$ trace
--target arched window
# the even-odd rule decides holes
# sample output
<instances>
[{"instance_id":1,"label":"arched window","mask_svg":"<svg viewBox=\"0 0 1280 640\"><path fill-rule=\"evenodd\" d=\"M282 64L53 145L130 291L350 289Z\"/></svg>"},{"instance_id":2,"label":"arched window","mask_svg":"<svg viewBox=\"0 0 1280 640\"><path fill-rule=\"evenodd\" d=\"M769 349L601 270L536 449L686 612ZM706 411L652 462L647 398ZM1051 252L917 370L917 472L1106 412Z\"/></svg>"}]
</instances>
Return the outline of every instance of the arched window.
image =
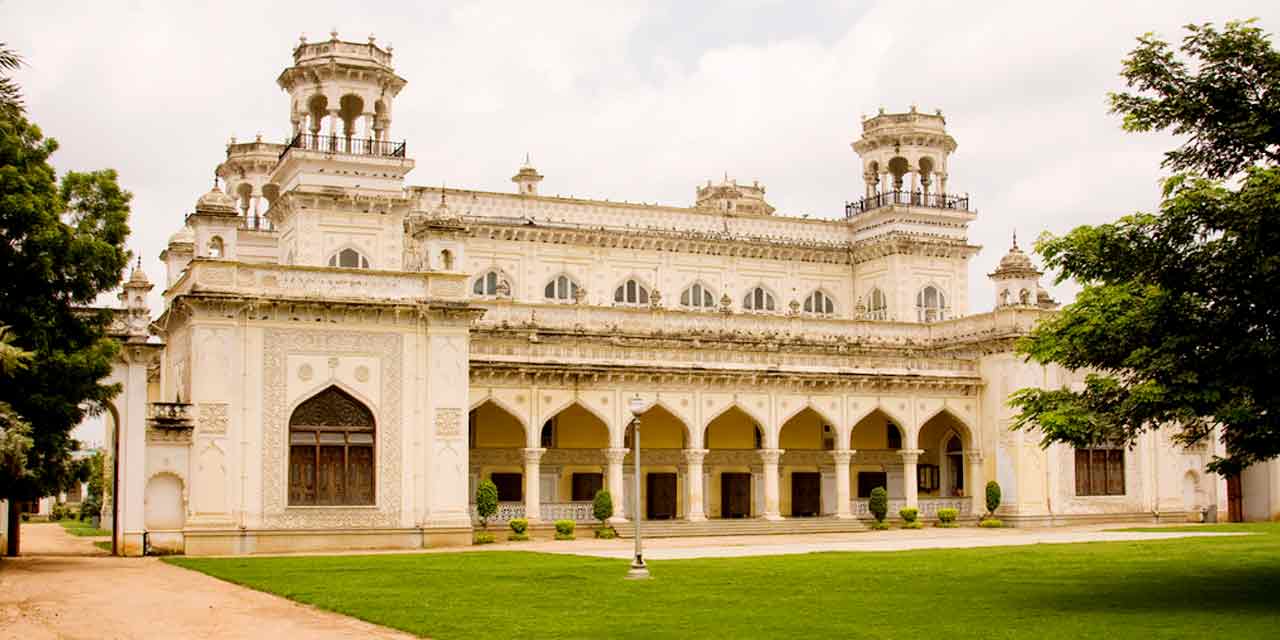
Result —
<instances>
[{"instance_id":1,"label":"arched window","mask_svg":"<svg viewBox=\"0 0 1280 640\"><path fill-rule=\"evenodd\" d=\"M289 420L289 504L311 506L356 505L374 505L374 468L375 419L371 411L358 400L333 385L297 406Z\"/></svg>"},{"instance_id":2,"label":"arched window","mask_svg":"<svg viewBox=\"0 0 1280 640\"><path fill-rule=\"evenodd\" d=\"M834 304L830 297L821 290L816 290L806 297L803 306L804 312L818 314L829 315L834 313Z\"/></svg>"},{"instance_id":3,"label":"arched window","mask_svg":"<svg viewBox=\"0 0 1280 640\"><path fill-rule=\"evenodd\" d=\"M689 308L702 309L711 309L715 307L715 300L711 291L700 283L695 283L684 291L681 295L680 300L681 306Z\"/></svg>"},{"instance_id":4,"label":"arched window","mask_svg":"<svg viewBox=\"0 0 1280 640\"><path fill-rule=\"evenodd\" d=\"M774 296L762 287L757 286L746 293L743 300L743 308L748 310L757 311L774 311L776 307Z\"/></svg>"},{"instance_id":5,"label":"arched window","mask_svg":"<svg viewBox=\"0 0 1280 640\"><path fill-rule=\"evenodd\" d=\"M329 258L328 264L330 267L351 268L370 269L369 261L355 249L346 248Z\"/></svg>"},{"instance_id":6,"label":"arched window","mask_svg":"<svg viewBox=\"0 0 1280 640\"><path fill-rule=\"evenodd\" d=\"M1021 289L1019 293L1019 303L1022 305L1029 305L1031 302L1031 295L1028 289Z\"/></svg>"},{"instance_id":7,"label":"arched window","mask_svg":"<svg viewBox=\"0 0 1280 640\"><path fill-rule=\"evenodd\" d=\"M221 258L224 254L224 244L222 238L219 236L213 236L208 243L208 256L212 258Z\"/></svg>"},{"instance_id":8,"label":"arched window","mask_svg":"<svg viewBox=\"0 0 1280 640\"><path fill-rule=\"evenodd\" d=\"M561 275L547 283L544 289L544 297L551 300L564 301L572 301L576 300L579 288L576 282L565 275Z\"/></svg>"},{"instance_id":9,"label":"arched window","mask_svg":"<svg viewBox=\"0 0 1280 640\"><path fill-rule=\"evenodd\" d=\"M473 292L475 295L496 297L505 297L510 295L510 285L506 279L496 269L492 269L477 277L473 283Z\"/></svg>"},{"instance_id":10,"label":"arched window","mask_svg":"<svg viewBox=\"0 0 1280 640\"><path fill-rule=\"evenodd\" d=\"M629 279L615 289L614 301L616 304L635 305L645 305L649 304L649 290L635 279Z\"/></svg>"},{"instance_id":11,"label":"arched window","mask_svg":"<svg viewBox=\"0 0 1280 640\"><path fill-rule=\"evenodd\" d=\"M945 295L936 286L928 285L917 294L917 301L918 321L923 322L933 322L946 319L946 313L947 307Z\"/></svg>"},{"instance_id":12,"label":"arched window","mask_svg":"<svg viewBox=\"0 0 1280 640\"><path fill-rule=\"evenodd\" d=\"M886 320L888 315L887 312L887 299L883 291L878 288L873 288L869 296L868 314L868 318L874 320Z\"/></svg>"}]
</instances>

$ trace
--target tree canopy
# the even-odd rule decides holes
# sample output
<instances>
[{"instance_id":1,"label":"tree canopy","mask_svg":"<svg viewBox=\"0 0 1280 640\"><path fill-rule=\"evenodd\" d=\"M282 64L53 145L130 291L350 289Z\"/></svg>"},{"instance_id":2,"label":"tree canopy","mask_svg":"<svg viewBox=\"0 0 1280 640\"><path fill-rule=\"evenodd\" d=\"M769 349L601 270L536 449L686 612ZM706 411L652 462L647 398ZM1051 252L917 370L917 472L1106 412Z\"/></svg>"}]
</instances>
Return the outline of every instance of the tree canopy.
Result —
<instances>
[{"instance_id":1,"label":"tree canopy","mask_svg":"<svg viewBox=\"0 0 1280 640\"><path fill-rule=\"evenodd\" d=\"M1088 372L1083 389L1022 389L1013 395L1016 428L1039 427L1045 445L1056 441L1084 447L1104 442L1131 444L1144 432L1162 426L1173 427L1178 442L1188 445L1201 442L1218 429L1227 454L1212 461L1209 469L1226 474L1280 454L1280 306L1280 56L1266 34L1249 22L1229 22L1221 33L1210 25L1189 25L1178 56L1169 44L1148 33L1124 61L1123 78L1139 92L1112 95L1112 111L1123 116L1125 129L1136 131L1169 130L1187 139L1181 147L1167 153L1163 165L1179 172L1166 180L1159 213L1134 213L1109 224L1079 227L1061 237L1044 234L1035 246L1060 282L1072 278L1084 286L1077 299L1018 343L1019 351L1034 361Z\"/></svg>"},{"instance_id":2,"label":"tree canopy","mask_svg":"<svg viewBox=\"0 0 1280 640\"><path fill-rule=\"evenodd\" d=\"M29 428L30 445L22 473L0 469L0 498L28 499L55 492L65 486L78 473L68 454L78 446L69 433L89 413L100 411L119 388L103 384L120 347L104 334L111 315L87 310L100 295L117 287L129 257L124 245L127 235L130 194L119 187L115 171L69 172L60 179L48 161L58 145L24 117L20 108L0 108L0 274L0 324L12 328L13 345L31 354L24 366L6 374L7 378L0 386L0 398ZM0 69L6 68L1 54Z\"/></svg>"}]
</instances>

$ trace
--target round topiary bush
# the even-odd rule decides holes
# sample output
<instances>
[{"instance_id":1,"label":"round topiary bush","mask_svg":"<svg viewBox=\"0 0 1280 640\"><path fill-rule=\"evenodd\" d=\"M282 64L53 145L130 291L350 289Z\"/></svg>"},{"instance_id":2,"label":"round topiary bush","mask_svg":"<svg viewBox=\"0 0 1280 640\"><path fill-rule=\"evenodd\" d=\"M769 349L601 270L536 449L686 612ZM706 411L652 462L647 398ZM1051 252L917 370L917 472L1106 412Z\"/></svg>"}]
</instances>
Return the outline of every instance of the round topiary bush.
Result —
<instances>
[{"instance_id":1,"label":"round topiary bush","mask_svg":"<svg viewBox=\"0 0 1280 640\"><path fill-rule=\"evenodd\" d=\"M877 522L883 522L887 514L888 508L888 501L887 492L884 487L876 487L871 492L868 504L868 508L871 513Z\"/></svg>"},{"instance_id":2,"label":"round topiary bush","mask_svg":"<svg viewBox=\"0 0 1280 640\"><path fill-rule=\"evenodd\" d=\"M573 520L561 519L554 522L556 532L554 537L558 540L574 540L574 532L576 524Z\"/></svg>"},{"instance_id":3,"label":"round topiary bush","mask_svg":"<svg viewBox=\"0 0 1280 640\"><path fill-rule=\"evenodd\" d=\"M492 532L484 531L479 531L474 533L473 544L478 545L495 543L495 537Z\"/></svg>"},{"instance_id":4,"label":"round topiary bush","mask_svg":"<svg viewBox=\"0 0 1280 640\"><path fill-rule=\"evenodd\" d=\"M999 484L994 480L986 483L985 492L986 508L989 516L994 514L1001 502L1001 490Z\"/></svg>"},{"instance_id":5,"label":"round topiary bush","mask_svg":"<svg viewBox=\"0 0 1280 640\"><path fill-rule=\"evenodd\" d=\"M514 518L508 523L512 533L508 535L508 540L515 541L524 541L530 539L527 533L528 527L528 520L524 518Z\"/></svg>"},{"instance_id":6,"label":"round topiary bush","mask_svg":"<svg viewBox=\"0 0 1280 640\"><path fill-rule=\"evenodd\" d=\"M937 513L939 520L938 526L943 527L954 527L958 514L958 509L952 508L940 508Z\"/></svg>"},{"instance_id":7,"label":"round topiary bush","mask_svg":"<svg viewBox=\"0 0 1280 640\"><path fill-rule=\"evenodd\" d=\"M998 519L989 517L980 522L978 526L985 528L1003 528L1004 526L1002 521Z\"/></svg>"},{"instance_id":8,"label":"round topiary bush","mask_svg":"<svg viewBox=\"0 0 1280 640\"><path fill-rule=\"evenodd\" d=\"M917 529L922 528L923 525L917 521L919 511L915 508L906 507L899 510L899 515L903 521L902 529Z\"/></svg>"}]
</instances>

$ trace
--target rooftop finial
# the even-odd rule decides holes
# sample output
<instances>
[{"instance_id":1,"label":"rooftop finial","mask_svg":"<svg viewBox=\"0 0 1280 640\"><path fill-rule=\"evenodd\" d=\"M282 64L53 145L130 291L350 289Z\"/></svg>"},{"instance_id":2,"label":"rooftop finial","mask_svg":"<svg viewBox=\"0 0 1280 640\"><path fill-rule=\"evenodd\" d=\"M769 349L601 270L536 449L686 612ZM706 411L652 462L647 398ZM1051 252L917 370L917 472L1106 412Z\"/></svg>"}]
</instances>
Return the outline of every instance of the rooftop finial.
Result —
<instances>
[{"instance_id":1,"label":"rooftop finial","mask_svg":"<svg viewBox=\"0 0 1280 640\"><path fill-rule=\"evenodd\" d=\"M301 33L303 34L300 34L299 39L300 45L305 45L307 42L307 37L305 33Z\"/></svg>"},{"instance_id":2,"label":"rooftop finial","mask_svg":"<svg viewBox=\"0 0 1280 640\"><path fill-rule=\"evenodd\" d=\"M370 33L368 37L368 43L373 46L376 42L376 38L375 34L371 33Z\"/></svg>"},{"instance_id":3,"label":"rooftop finial","mask_svg":"<svg viewBox=\"0 0 1280 640\"><path fill-rule=\"evenodd\" d=\"M1017 249L1018 247L1017 242L1017 238L1016 227L1013 231L1013 238L1012 236L1013 244L1013 249Z\"/></svg>"},{"instance_id":4,"label":"rooftop finial","mask_svg":"<svg viewBox=\"0 0 1280 640\"><path fill-rule=\"evenodd\" d=\"M336 26L332 27L332 28L330 32L331 38L334 42L338 40L338 32Z\"/></svg>"}]
</instances>

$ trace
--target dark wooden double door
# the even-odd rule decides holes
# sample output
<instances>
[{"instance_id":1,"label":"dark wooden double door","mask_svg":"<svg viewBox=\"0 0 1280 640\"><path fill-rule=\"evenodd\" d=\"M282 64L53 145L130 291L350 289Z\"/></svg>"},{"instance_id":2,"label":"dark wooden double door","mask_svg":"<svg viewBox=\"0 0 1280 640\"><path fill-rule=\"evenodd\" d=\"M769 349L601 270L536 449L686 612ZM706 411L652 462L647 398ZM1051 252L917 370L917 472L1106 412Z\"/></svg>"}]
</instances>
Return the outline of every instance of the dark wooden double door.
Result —
<instances>
[{"instance_id":1,"label":"dark wooden double door","mask_svg":"<svg viewBox=\"0 0 1280 640\"><path fill-rule=\"evenodd\" d=\"M729 473L721 473L721 518L730 519L751 517L751 473Z\"/></svg>"},{"instance_id":2,"label":"dark wooden double door","mask_svg":"<svg viewBox=\"0 0 1280 640\"><path fill-rule=\"evenodd\" d=\"M791 477L791 515L797 517L815 517L821 514L821 474L816 472L792 472Z\"/></svg>"},{"instance_id":3,"label":"dark wooden double door","mask_svg":"<svg viewBox=\"0 0 1280 640\"><path fill-rule=\"evenodd\" d=\"M677 506L677 478L675 473L648 473L646 477L646 518L652 520L667 520L676 518Z\"/></svg>"}]
</instances>

